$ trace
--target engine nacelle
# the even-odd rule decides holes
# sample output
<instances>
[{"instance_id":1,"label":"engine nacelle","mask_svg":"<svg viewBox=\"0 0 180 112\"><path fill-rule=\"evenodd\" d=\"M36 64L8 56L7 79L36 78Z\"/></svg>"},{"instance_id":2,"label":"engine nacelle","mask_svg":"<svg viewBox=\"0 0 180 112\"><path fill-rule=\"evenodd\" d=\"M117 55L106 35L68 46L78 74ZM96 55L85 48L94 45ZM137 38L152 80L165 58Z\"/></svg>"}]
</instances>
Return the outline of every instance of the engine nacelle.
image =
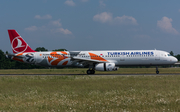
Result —
<instances>
[{"instance_id":1,"label":"engine nacelle","mask_svg":"<svg viewBox=\"0 0 180 112\"><path fill-rule=\"evenodd\" d=\"M115 67L115 63L100 63L95 65L95 70L100 71L114 71L118 70L118 67Z\"/></svg>"}]
</instances>

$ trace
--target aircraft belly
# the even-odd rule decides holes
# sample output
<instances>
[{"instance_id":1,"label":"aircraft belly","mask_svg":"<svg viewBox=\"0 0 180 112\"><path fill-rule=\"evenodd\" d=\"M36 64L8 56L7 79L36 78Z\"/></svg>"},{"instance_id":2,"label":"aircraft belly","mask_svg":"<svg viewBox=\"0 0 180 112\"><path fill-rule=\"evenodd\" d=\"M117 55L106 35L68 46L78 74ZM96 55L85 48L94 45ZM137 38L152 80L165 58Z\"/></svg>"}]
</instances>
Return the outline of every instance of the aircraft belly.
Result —
<instances>
[{"instance_id":1,"label":"aircraft belly","mask_svg":"<svg viewBox=\"0 0 180 112\"><path fill-rule=\"evenodd\" d=\"M119 61L118 65L155 65L160 63L158 62L156 62L154 58L127 58L123 61Z\"/></svg>"}]
</instances>

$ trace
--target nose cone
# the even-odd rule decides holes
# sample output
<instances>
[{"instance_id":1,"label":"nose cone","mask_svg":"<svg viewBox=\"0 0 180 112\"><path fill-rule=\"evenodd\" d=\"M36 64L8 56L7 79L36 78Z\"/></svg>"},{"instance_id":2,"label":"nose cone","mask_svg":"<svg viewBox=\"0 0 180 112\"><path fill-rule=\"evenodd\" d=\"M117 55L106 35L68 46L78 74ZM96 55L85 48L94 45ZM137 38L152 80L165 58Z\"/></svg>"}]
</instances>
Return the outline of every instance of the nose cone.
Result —
<instances>
[{"instance_id":1,"label":"nose cone","mask_svg":"<svg viewBox=\"0 0 180 112\"><path fill-rule=\"evenodd\" d=\"M178 62L178 59L176 57L172 57L171 61L174 63Z\"/></svg>"}]
</instances>

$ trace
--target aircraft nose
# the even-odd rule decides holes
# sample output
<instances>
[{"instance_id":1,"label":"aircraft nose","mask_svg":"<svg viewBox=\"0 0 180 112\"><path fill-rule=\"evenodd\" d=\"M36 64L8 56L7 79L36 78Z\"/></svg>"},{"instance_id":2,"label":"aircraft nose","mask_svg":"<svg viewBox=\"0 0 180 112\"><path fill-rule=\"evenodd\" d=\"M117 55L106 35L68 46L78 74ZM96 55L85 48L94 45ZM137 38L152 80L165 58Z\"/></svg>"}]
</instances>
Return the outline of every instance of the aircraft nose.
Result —
<instances>
[{"instance_id":1,"label":"aircraft nose","mask_svg":"<svg viewBox=\"0 0 180 112\"><path fill-rule=\"evenodd\" d=\"M173 57L172 59L172 63L173 61L174 63L178 62L178 59L175 57Z\"/></svg>"}]
</instances>

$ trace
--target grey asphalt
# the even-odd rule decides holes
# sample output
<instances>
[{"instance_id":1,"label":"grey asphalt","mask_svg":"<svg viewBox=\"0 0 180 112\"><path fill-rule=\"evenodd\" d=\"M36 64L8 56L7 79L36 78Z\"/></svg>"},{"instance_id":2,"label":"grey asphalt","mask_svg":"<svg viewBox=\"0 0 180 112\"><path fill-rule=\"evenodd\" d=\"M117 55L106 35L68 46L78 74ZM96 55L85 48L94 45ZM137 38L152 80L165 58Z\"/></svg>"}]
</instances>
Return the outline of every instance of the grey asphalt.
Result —
<instances>
[{"instance_id":1,"label":"grey asphalt","mask_svg":"<svg viewBox=\"0 0 180 112\"><path fill-rule=\"evenodd\" d=\"M173 74L0 74L0 76L55 76L53 75L58 76L70 75L68 76L75 75L82 75L95 76L99 76L97 75L101 76L106 75L107 76L111 76L115 75L120 76L148 76L152 75L155 76L170 75L180 75L179 73L177 74L171 73Z\"/></svg>"}]
</instances>

